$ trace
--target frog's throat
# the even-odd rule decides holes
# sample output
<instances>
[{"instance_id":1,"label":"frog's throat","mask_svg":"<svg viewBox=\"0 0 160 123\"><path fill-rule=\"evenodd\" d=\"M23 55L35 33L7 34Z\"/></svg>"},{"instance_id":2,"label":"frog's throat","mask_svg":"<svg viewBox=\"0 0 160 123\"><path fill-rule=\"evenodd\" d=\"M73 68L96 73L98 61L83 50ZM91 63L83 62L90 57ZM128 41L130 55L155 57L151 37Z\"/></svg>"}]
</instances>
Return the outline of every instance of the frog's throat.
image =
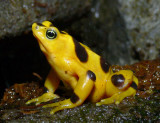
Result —
<instances>
[{"instance_id":1,"label":"frog's throat","mask_svg":"<svg viewBox=\"0 0 160 123\"><path fill-rule=\"evenodd\" d=\"M42 42L33 32L34 37L36 38L40 46L43 47L43 49L45 49L46 52L49 52L48 48ZM42 50L42 49L41 50ZM43 50L44 51L44 50Z\"/></svg>"}]
</instances>

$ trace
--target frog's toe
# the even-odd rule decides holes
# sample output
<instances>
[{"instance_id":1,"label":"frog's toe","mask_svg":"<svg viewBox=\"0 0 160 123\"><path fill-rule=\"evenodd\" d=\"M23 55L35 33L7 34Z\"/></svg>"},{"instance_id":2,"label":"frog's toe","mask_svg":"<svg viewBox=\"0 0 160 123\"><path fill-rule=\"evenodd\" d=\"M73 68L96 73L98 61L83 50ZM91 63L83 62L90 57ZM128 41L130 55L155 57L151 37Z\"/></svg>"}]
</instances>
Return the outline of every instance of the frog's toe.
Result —
<instances>
[{"instance_id":1,"label":"frog's toe","mask_svg":"<svg viewBox=\"0 0 160 123\"><path fill-rule=\"evenodd\" d=\"M38 101L38 99L36 98L29 100L26 102L27 105Z\"/></svg>"},{"instance_id":2,"label":"frog's toe","mask_svg":"<svg viewBox=\"0 0 160 123\"><path fill-rule=\"evenodd\" d=\"M46 102L56 98L59 98L59 96L50 92L46 93L45 93L41 96L30 100L26 102L26 104L30 104L35 102L36 104L37 105L43 102Z\"/></svg>"},{"instance_id":3,"label":"frog's toe","mask_svg":"<svg viewBox=\"0 0 160 123\"><path fill-rule=\"evenodd\" d=\"M77 106L77 105L72 103L70 100L71 99L67 99L65 100L54 103L45 105L44 104L43 108L50 107L54 107L54 109L52 109L50 113L53 114L58 111L68 108L72 108Z\"/></svg>"},{"instance_id":4,"label":"frog's toe","mask_svg":"<svg viewBox=\"0 0 160 123\"><path fill-rule=\"evenodd\" d=\"M96 106L100 106L106 104L111 104L113 102L111 101L103 101L105 102L102 101L97 103L96 102Z\"/></svg>"},{"instance_id":5,"label":"frog's toe","mask_svg":"<svg viewBox=\"0 0 160 123\"><path fill-rule=\"evenodd\" d=\"M104 104L110 104L114 102L115 101L111 98L107 98L100 101L101 102L96 103L96 106L100 106Z\"/></svg>"},{"instance_id":6,"label":"frog's toe","mask_svg":"<svg viewBox=\"0 0 160 123\"><path fill-rule=\"evenodd\" d=\"M53 114L58 111L65 109L66 108L64 108L60 106L57 107L51 110L50 114Z\"/></svg>"},{"instance_id":7,"label":"frog's toe","mask_svg":"<svg viewBox=\"0 0 160 123\"><path fill-rule=\"evenodd\" d=\"M40 104L41 103L43 102L39 101L35 103L36 106Z\"/></svg>"},{"instance_id":8,"label":"frog's toe","mask_svg":"<svg viewBox=\"0 0 160 123\"><path fill-rule=\"evenodd\" d=\"M102 104L103 103L100 102L96 103L96 106L101 106Z\"/></svg>"},{"instance_id":9,"label":"frog's toe","mask_svg":"<svg viewBox=\"0 0 160 123\"><path fill-rule=\"evenodd\" d=\"M115 102L116 105L120 104L121 100L119 102L119 100Z\"/></svg>"},{"instance_id":10,"label":"frog's toe","mask_svg":"<svg viewBox=\"0 0 160 123\"><path fill-rule=\"evenodd\" d=\"M42 102L44 101L40 100L40 97L37 98L35 98L30 100L26 102L27 105L33 103L37 103L34 105L37 105L41 103Z\"/></svg>"},{"instance_id":11,"label":"frog's toe","mask_svg":"<svg viewBox=\"0 0 160 123\"><path fill-rule=\"evenodd\" d=\"M58 103L51 103L53 104L48 104L43 106L43 108L52 107L54 107L54 109L51 110L50 114L53 114L58 111L65 109L63 106ZM55 106L56 106L57 107L55 107Z\"/></svg>"},{"instance_id":12,"label":"frog's toe","mask_svg":"<svg viewBox=\"0 0 160 123\"><path fill-rule=\"evenodd\" d=\"M50 107L60 106L59 105L61 104L58 102L50 104L48 104L44 105L43 108Z\"/></svg>"}]
</instances>

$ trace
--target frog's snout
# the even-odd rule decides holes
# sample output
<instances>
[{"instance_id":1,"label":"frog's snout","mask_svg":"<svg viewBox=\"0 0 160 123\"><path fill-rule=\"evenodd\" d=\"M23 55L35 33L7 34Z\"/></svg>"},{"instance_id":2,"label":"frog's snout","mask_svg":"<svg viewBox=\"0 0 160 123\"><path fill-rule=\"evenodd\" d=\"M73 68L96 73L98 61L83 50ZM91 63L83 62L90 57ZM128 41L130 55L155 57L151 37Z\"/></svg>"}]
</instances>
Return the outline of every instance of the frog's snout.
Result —
<instances>
[{"instance_id":1,"label":"frog's snout","mask_svg":"<svg viewBox=\"0 0 160 123\"><path fill-rule=\"evenodd\" d=\"M36 30L34 29L38 30L39 29L39 25L38 27L37 23L33 23L32 26L32 30Z\"/></svg>"}]
</instances>

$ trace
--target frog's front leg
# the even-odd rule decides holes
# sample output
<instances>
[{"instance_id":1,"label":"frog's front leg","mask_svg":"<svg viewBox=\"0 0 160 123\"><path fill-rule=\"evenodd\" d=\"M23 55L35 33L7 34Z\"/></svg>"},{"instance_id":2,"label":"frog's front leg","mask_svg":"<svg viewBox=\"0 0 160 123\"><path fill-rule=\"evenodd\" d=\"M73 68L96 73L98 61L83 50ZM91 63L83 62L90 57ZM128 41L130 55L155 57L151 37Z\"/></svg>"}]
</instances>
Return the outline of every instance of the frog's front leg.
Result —
<instances>
[{"instance_id":1,"label":"frog's front leg","mask_svg":"<svg viewBox=\"0 0 160 123\"><path fill-rule=\"evenodd\" d=\"M79 76L79 79L77 84L71 97L68 99L58 102L46 105L43 107L53 107L55 106L55 108L49 113L53 114L58 111L61 110L68 108L73 108L80 105L84 102L91 92L92 89L95 81L96 81L96 77L94 73L92 71L88 70L88 71L84 73L85 74Z\"/></svg>"},{"instance_id":2,"label":"frog's front leg","mask_svg":"<svg viewBox=\"0 0 160 123\"><path fill-rule=\"evenodd\" d=\"M51 69L45 81L44 87L45 86L48 90L49 91L43 94L43 95L36 98L30 100L25 103L28 104L35 102L36 104L37 105L43 102L46 102L53 99L58 98L59 98L59 96L53 93L55 92L55 91L58 87L60 81L53 69Z\"/></svg>"}]
</instances>

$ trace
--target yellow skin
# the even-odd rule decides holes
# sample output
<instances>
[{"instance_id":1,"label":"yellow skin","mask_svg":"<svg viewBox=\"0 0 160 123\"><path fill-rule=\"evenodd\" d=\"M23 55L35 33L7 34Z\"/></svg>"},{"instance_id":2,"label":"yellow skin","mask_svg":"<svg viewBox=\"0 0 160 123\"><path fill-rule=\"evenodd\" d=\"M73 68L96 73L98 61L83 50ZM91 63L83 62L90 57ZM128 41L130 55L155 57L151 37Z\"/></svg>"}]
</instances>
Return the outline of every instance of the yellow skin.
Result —
<instances>
[{"instance_id":1,"label":"yellow skin","mask_svg":"<svg viewBox=\"0 0 160 123\"><path fill-rule=\"evenodd\" d=\"M80 43L73 39L70 35L65 32L61 32L48 21L45 21L41 24L33 23L32 28L33 34L38 41L40 48L45 55L48 61L51 66L51 70L47 77L44 85L48 90L48 92L37 98L27 101L26 104L29 104L35 102L37 105L43 102L47 102L48 101L60 97L54 93L58 86L61 79L66 87L73 89L73 95L68 99L54 103L46 105L42 107L54 107L50 113L53 114L58 111L68 108L73 108L78 106L82 104L87 99L92 102L96 102L96 105L99 106L103 104L107 104L114 103L118 104L126 97L136 94L136 90L138 85L138 79L134 76L132 71L128 70L120 70L119 72L113 73L111 68L109 64L104 61L103 58L98 55L92 51L86 46Z\"/></svg>"}]
</instances>

